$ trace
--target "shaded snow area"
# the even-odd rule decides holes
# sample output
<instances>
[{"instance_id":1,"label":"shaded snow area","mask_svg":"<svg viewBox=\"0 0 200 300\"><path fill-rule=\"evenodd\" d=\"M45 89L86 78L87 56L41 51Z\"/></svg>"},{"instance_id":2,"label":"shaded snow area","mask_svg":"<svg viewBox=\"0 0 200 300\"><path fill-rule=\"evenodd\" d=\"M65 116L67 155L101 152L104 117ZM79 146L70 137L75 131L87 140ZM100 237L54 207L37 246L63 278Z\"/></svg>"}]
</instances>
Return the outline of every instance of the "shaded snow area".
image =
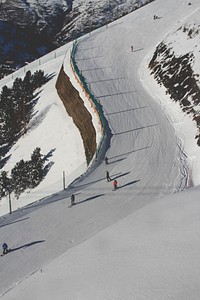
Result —
<instances>
[{"instance_id":1,"label":"shaded snow area","mask_svg":"<svg viewBox=\"0 0 200 300\"><path fill-rule=\"evenodd\" d=\"M108 166L100 158L89 167L88 171L70 184L68 188L45 199L31 204L1 218L1 242L7 242L12 251L0 259L0 294L2 299L31 299L60 299L103 300L118 299L159 300L163 299L184 300L198 300L200 296L200 248L199 231L200 225L199 180L198 163L199 165L198 147L194 138L196 127L190 116L184 114L178 103L173 102L165 92L164 87L157 84L148 67L157 45L175 32L196 14L200 8L199 0L194 0L190 6L186 0L157 0L126 16L79 39L75 58L77 65L89 86L92 93L101 104L109 126L106 130L106 138L103 146L108 158ZM74 162L79 170L84 162L82 146L76 146L80 141L80 137L65 113L60 101L55 94L55 76L43 88L44 100L36 107L39 115L45 108L45 101L49 102L47 112L39 126L29 132L11 154L14 160L27 138L27 145L36 138L33 134L36 129L39 145L45 153L51 148L60 149L59 155L52 156L55 160L55 166L61 164L60 157L65 157L67 147L65 138L74 130L72 152L80 147L79 151L69 160L65 162L67 166ZM48 56L43 67L46 72L57 75L63 61L65 71L75 85L69 65L69 51L65 56L61 54L56 63ZM68 134L64 135L53 130L57 125L53 118L56 111L61 125ZM184 34L179 40L182 53L188 52L184 48L186 42ZM47 176L45 180L50 192L55 183ZM74 192L76 205L70 208L70 196ZM118 189L113 191L113 179L118 180ZM107 183L105 171L108 171L112 180ZM48 146L48 132L52 132L49 139L55 142ZM98 124L94 115L93 120L98 133ZM43 126L48 126L48 131L42 132ZM200 73L197 64L194 72ZM58 108L51 114L52 107ZM72 45L66 45L65 52ZM193 184L197 186L186 189ZM160 18L154 19L154 14ZM74 171L69 166L68 171ZM176 38L174 42L177 48ZM56 137L60 134L60 140Z\"/></svg>"}]
</instances>

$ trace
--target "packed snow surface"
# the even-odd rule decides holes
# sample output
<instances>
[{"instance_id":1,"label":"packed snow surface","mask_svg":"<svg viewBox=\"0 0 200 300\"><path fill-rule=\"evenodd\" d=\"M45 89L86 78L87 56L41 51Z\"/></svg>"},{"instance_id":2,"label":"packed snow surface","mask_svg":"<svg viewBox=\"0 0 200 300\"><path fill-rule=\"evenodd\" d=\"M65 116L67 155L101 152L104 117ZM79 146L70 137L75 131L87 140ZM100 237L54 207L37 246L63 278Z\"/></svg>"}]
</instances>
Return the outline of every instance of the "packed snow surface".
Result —
<instances>
[{"instance_id":1,"label":"packed snow surface","mask_svg":"<svg viewBox=\"0 0 200 300\"><path fill-rule=\"evenodd\" d=\"M0 259L0 292L3 299L79 299L83 300L124 299L177 299L200 299L200 246L199 235L200 221L199 186L182 192L193 178L198 181L198 173L195 178L191 172L191 162L199 163L196 143L187 139L190 132L196 132L192 120L181 118L181 112L176 105L169 101L163 101L166 97L164 90L155 84L149 74L147 67L157 44L164 39L166 35L180 27L186 20L200 9L199 0L194 0L190 6L186 0L156 0L150 4L109 25L81 38L76 53L76 61L92 91L103 107L111 133L111 138L107 153L109 164L105 165L104 160L99 160L80 178L72 183L67 189L48 198L18 210L9 216L5 216L1 221L1 243L6 241L13 251ZM112 179L118 180L118 189L113 191L112 182L107 182L105 176L108 170ZM69 208L71 192L75 194L77 205ZM66 55L64 62L67 73L68 56ZM154 14L160 16L157 20L152 19ZM184 39L181 47L184 52Z\"/></svg>"}]
</instances>

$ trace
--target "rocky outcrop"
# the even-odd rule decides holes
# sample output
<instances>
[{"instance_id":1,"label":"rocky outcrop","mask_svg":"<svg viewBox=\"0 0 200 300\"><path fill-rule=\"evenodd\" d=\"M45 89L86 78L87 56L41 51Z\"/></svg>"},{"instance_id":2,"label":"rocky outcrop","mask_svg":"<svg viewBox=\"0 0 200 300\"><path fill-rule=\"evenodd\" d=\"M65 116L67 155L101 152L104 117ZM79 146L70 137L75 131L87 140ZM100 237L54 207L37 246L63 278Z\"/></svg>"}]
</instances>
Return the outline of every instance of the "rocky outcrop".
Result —
<instances>
[{"instance_id":1,"label":"rocky outcrop","mask_svg":"<svg viewBox=\"0 0 200 300\"><path fill-rule=\"evenodd\" d=\"M71 83L69 78L64 71L62 66L56 84L56 88L59 96L63 103L69 116L71 116L75 124L79 130L83 141L87 163L88 165L94 155L96 151L96 132L92 122L92 117L84 105L83 101L80 97L78 92Z\"/></svg>"},{"instance_id":2,"label":"rocky outcrop","mask_svg":"<svg viewBox=\"0 0 200 300\"><path fill-rule=\"evenodd\" d=\"M168 94L173 101L178 102L183 111L192 116L193 120L197 121L196 122L197 128L197 133L195 137L197 141L198 146L200 146L200 114L199 110L200 98L199 75L194 73L192 65L195 58L192 52L182 55L176 56L172 48L168 46L163 42L158 45L150 62L149 65L151 72L159 84L164 86L166 90L166 94Z\"/></svg>"},{"instance_id":3,"label":"rocky outcrop","mask_svg":"<svg viewBox=\"0 0 200 300\"><path fill-rule=\"evenodd\" d=\"M49 38L53 37L56 34L62 29L63 24L68 7L65 1L59 1L56 3L49 1L41 1L33 2L21 0L1 0L0 5L0 20L8 23L14 25L16 25L22 29L29 30L31 35L34 33L35 34L46 36Z\"/></svg>"}]
</instances>

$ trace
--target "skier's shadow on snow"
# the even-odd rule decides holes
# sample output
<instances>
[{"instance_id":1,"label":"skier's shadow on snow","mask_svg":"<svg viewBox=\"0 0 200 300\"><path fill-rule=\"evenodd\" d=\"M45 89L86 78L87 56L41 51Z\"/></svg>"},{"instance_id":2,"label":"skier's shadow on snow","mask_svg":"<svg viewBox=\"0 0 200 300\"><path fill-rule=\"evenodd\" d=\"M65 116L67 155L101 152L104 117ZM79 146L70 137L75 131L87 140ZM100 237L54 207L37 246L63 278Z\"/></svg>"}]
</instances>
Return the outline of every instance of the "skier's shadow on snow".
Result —
<instances>
[{"instance_id":1,"label":"skier's shadow on snow","mask_svg":"<svg viewBox=\"0 0 200 300\"><path fill-rule=\"evenodd\" d=\"M112 178L112 180L114 180L121 177L129 174L130 172L131 171L127 172L126 172L114 177L115 176L111 176Z\"/></svg>"},{"instance_id":2,"label":"skier's shadow on snow","mask_svg":"<svg viewBox=\"0 0 200 300\"><path fill-rule=\"evenodd\" d=\"M101 178L97 180L93 181L83 184L78 185L77 183L77 185L73 184L72 183L71 187L81 188L80 187L84 188L82 187L86 187L90 185L98 182L101 181L105 180L105 177L104 177L102 178Z\"/></svg>"},{"instance_id":3,"label":"skier's shadow on snow","mask_svg":"<svg viewBox=\"0 0 200 300\"><path fill-rule=\"evenodd\" d=\"M22 219L11 222L3 225L0 225L0 228L6 226L11 225L15 223L16 223L29 219L29 217Z\"/></svg>"},{"instance_id":4,"label":"skier's shadow on snow","mask_svg":"<svg viewBox=\"0 0 200 300\"><path fill-rule=\"evenodd\" d=\"M96 97L97 99L110 97L115 96L119 96L123 95L128 94L136 93L136 91L129 91L127 92L122 92L110 94L102 95Z\"/></svg>"},{"instance_id":5,"label":"skier's shadow on snow","mask_svg":"<svg viewBox=\"0 0 200 300\"><path fill-rule=\"evenodd\" d=\"M131 52L136 52L141 51L145 48L139 48L134 50Z\"/></svg>"},{"instance_id":6,"label":"skier's shadow on snow","mask_svg":"<svg viewBox=\"0 0 200 300\"><path fill-rule=\"evenodd\" d=\"M87 198L84 200L77 202L76 201L76 205L81 204L85 202L90 201L105 195L106 194L101 194L97 195Z\"/></svg>"},{"instance_id":7,"label":"skier's shadow on snow","mask_svg":"<svg viewBox=\"0 0 200 300\"><path fill-rule=\"evenodd\" d=\"M107 113L105 114L106 116L120 114L126 112L135 111L135 108L131 108L131 109L124 110L120 110L115 112Z\"/></svg>"},{"instance_id":8,"label":"skier's shadow on snow","mask_svg":"<svg viewBox=\"0 0 200 300\"><path fill-rule=\"evenodd\" d=\"M145 126L132 129L121 132L119 132L114 134L112 134L116 136L124 134L131 132L132 132L140 130L151 127L157 126L159 124L151 124L146 126Z\"/></svg>"},{"instance_id":9,"label":"skier's shadow on snow","mask_svg":"<svg viewBox=\"0 0 200 300\"><path fill-rule=\"evenodd\" d=\"M76 58L76 62L90 59L100 58L104 56L102 55L97 55L99 56L88 57L80 58Z\"/></svg>"},{"instance_id":10,"label":"skier's shadow on snow","mask_svg":"<svg viewBox=\"0 0 200 300\"><path fill-rule=\"evenodd\" d=\"M134 180L136 181L132 181L120 186L119 185L117 189L123 188L127 186L131 185L140 181L141 180Z\"/></svg>"},{"instance_id":11,"label":"skier's shadow on snow","mask_svg":"<svg viewBox=\"0 0 200 300\"><path fill-rule=\"evenodd\" d=\"M121 77L117 78L109 78L100 80L92 81L87 81L88 84L93 83L105 82L112 81L116 80L125 79L125 77ZM114 113L109 113L111 114L107 114L105 115L116 114ZM133 110L135 109L130 109ZM115 112L118 113L120 112Z\"/></svg>"},{"instance_id":12,"label":"skier's shadow on snow","mask_svg":"<svg viewBox=\"0 0 200 300\"><path fill-rule=\"evenodd\" d=\"M81 188L86 187L92 184L96 183L100 181L102 181L106 179L106 177L102 177L104 178L101 178L97 180L92 181L84 184L79 185L78 183L78 185L72 184L71 187L80 188L81 187L83 187ZM120 174L118 173L116 174L114 174L113 177L116 177L117 174Z\"/></svg>"},{"instance_id":13,"label":"skier's shadow on snow","mask_svg":"<svg viewBox=\"0 0 200 300\"><path fill-rule=\"evenodd\" d=\"M109 161L109 164L113 164L114 163L119 162L125 159L126 158L122 158L118 159L114 161Z\"/></svg>"},{"instance_id":14,"label":"skier's shadow on snow","mask_svg":"<svg viewBox=\"0 0 200 300\"><path fill-rule=\"evenodd\" d=\"M18 251L16 250L24 249L28 247L32 246L39 243L45 242L45 240L38 240L40 241L35 241L21 246L19 247L10 249L9 252Z\"/></svg>"},{"instance_id":15,"label":"skier's shadow on snow","mask_svg":"<svg viewBox=\"0 0 200 300\"><path fill-rule=\"evenodd\" d=\"M111 161L114 157L115 158L122 156L129 155L129 154L144 150L148 149L149 147L150 149L150 146L146 146L148 147L145 147L134 150L127 152L114 156L110 157L109 160L111 159Z\"/></svg>"}]
</instances>

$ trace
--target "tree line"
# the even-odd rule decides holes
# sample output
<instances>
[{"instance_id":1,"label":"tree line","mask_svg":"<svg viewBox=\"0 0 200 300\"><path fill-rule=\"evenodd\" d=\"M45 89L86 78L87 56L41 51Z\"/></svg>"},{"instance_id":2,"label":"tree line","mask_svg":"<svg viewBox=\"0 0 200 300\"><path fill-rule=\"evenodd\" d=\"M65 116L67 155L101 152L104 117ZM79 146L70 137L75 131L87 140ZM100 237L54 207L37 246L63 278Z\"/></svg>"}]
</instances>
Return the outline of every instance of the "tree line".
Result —
<instances>
[{"instance_id":1,"label":"tree line","mask_svg":"<svg viewBox=\"0 0 200 300\"><path fill-rule=\"evenodd\" d=\"M6 151L1 149L9 149L19 138L19 137L25 133L32 114L33 108L36 102L36 96L34 92L49 80L45 77L43 71L39 70L32 74L31 71L27 71L24 78L16 78L13 83L12 87L4 86L0 94L0 149L1 169L2 167L4 158ZM18 196L27 189L36 187L44 177L45 173L45 166L44 168L45 161L41 153L41 149L38 146L33 152L30 160L24 161L23 159L16 163L11 172L9 177L7 171L1 171L0 176L0 199L9 193L13 192L18 199Z\"/></svg>"},{"instance_id":2,"label":"tree line","mask_svg":"<svg viewBox=\"0 0 200 300\"><path fill-rule=\"evenodd\" d=\"M18 139L26 130L26 126L30 120L32 110L34 105L34 101L33 101L35 97L34 93L36 89L42 86L47 80L45 76L43 71L40 70L31 75L31 71L27 71L24 79L20 78L15 79L12 87L8 87L5 85L2 89L0 96L0 148L4 145L10 145Z\"/></svg>"}]
</instances>

